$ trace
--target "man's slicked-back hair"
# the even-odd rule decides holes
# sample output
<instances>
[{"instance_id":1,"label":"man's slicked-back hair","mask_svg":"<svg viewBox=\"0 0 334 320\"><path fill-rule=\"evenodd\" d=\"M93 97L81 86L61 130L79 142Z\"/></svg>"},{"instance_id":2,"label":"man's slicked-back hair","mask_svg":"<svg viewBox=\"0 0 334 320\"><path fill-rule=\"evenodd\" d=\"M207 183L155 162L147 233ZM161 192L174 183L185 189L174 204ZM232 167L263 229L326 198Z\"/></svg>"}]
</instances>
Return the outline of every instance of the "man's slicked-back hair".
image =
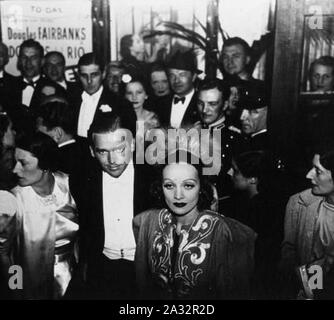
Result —
<instances>
[{"instance_id":1,"label":"man's slicked-back hair","mask_svg":"<svg viewBox=\"0 0 334 320\"><path fill-rule=\"evenodd\" d=\"M37 115L39 117L43 119L43 125L47 127L48 131L56 127L61 127L66 133L74 135L75 133L75 118L74 113L71 107L66 103L58 101L54 101L52 102L48 102L42 105L39 109Z\"/></svg>"},{"instance_id":2,"label":"man's slicked-back hair","mask_svg":"<svg viewBox=\"0 0 334 320\"><path fill-rule=\"evenodd\" d=\"M216 78L216 79L205 78L205 79L200 82L198 88L198 92L203 91L209 90L217 88L218 90L224 94L223 89L223 84L222 80Z\"/></svg>"},{"instance_id":3,"label":"man's slicked-back hair","mask_svg":"<svg viewBox=\"0 0 334 320\"><path fill-rule=\"evenodd\" d=\"M39 42L32 39L28 39L28 40L23 41L20 46L19 52L19 56L21 55L24 48L28 48L32 47L37 49L41 58L45 57L44 56L44 49L42 45Z\"/></svg>"},{"instance_id":4,"label":"man's slicked-back hair","mask_svg":"<svg viewBox=\"0 0 334 320\"><path fill-rule=\"evenodd\" d=\"M88 131L88 140L90 145L93 146L94 144L93 138L93 134L104 133L113 132L117 130L118 129L126 129L130 132L131 132L127 125L119 115L112 112L107 112L109 113L104 113L100 115L98 115L91 125ZM131 135L132 137L132 132Z\"/></svg>"},{"instance_id":5,"label":"man's slicked-back hair","mask_svg":"<svg viewBox=\"0 0 334 320\"><path fill-rule=\"evenodd\" d=\"M222 94L222 100L224 101L228 99L230 95L230 89L228 86L224 85L223 81L217 78L215 79L206 78L200 82L198 88L198 93L201 93L199 92L217 88Z\"/></svg>"},{"instance_id":6,"label":"man's slicked-back hair","mask_svg":"<svg viewBox=\"0 0 334 320\"><path fill-rule=\"evenodd\" d=\"M247 42L243 39L239 37L234 37L227 39L223 44L223 50L226 46L227 47L234 45L241 45L244 49L245 52L247 56L251 56L251 48Z\"/></svg>"},{"instance_id":7,"label":"man's slicked-back hair","mask_svg":"<svg viewBox=\"0 0 334 320\"><path fill-rule=\"evenodd\" d=\"M79 61L78 62L78 68L80 69L81 66L86 66L94 64L99 66L101 72L105 71L104 70L104 65L100 58L94 53L92 52L88 53L87 53L80 57Z\"/></svg>"}]
</instances>

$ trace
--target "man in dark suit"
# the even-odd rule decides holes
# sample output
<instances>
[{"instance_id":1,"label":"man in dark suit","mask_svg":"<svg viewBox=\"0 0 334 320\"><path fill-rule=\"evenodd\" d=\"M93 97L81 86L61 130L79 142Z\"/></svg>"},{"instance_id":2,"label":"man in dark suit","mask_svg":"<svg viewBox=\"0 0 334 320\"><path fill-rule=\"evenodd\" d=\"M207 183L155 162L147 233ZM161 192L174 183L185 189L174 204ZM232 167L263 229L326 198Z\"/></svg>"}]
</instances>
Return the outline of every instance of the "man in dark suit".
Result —
<instances>
[{"instance_id":1,"label":"man in dark suit","mask_svg":"<svg viewBox=\"0 0 334 320\"><path fill-rule=\"evenodd\" d=\"M197 111L197 95L195 91L194 84L198 70L197 71L196 60L191 50L184 53L178 52L173 56L168 64L168 76L174 95L169 96L162 102L160 107L157 110L162 125L177 128L194 124L199 118Z\"/></svg>"},{"instance_id":2,"label":"man in dark suit","mask_svg":"<svg viewBox=\"0 0 334 320\"><path fill-rule=\"evenodd\" d=\"M82 137L87 137L87 133L90 126L98 115L108 112L114 112L120 114L127 119L129 123L135 124L136 120L136 115L130 103L125 101L125 99L118 97L112 92L103 87L103 81L105 77L104 68L94 53L88 53L79 58L78 67L79 78L83 89L74 100L73 105L75 111L77 122L77 134Z\"/></svg>"},{"instance_id":3,"label":"man in dark suit","mask_svg":"<svg viewBox=\"0 0 334 320\"><path fill-rule=\"evenodd\" d=\"M88 138L92 152L96 161L91 165L86 181L73 191L80 215L81 265L87 265L87 282L89 298L110 299L131 299L135 297L135 289L134 256L136 247L132 227L132 220L135 215L149 208L151 203L148 192L150 176L147 172L147 167L143 164L134 164L133 159L134 143L133 132L126 129L132 127L126 120L113 113L99 115L93 123L88 132Z\"/></svg>"},{"instance_id":4,"label":"man in dark suit","mask_svg":"<svg viewBox=\"0 0 334 320\"><path fill-rule=\"evenodd\" d=\"M32 39L27 39L20 46L17 66L22 75L16 78L12 88L13 98L12 102L15 109L14 114L14 121L19 129L25 129L29 130L33 126L35 114L34 113L37 109L41 100L41 91L43 87L51 83L49 80L42 76L41 72L44 54L44 50L40 43Z\"/></svg>"}]
</instances>

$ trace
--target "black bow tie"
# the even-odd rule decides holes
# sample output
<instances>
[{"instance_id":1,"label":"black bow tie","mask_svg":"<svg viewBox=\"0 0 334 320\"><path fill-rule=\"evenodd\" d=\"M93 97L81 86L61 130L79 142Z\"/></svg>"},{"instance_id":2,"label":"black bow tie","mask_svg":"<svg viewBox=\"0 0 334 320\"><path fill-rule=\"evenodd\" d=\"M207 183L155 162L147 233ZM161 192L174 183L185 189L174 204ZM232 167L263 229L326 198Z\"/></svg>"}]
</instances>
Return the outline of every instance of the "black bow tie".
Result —
<instances>
[{"instance_id":1,"label":"black bow tie","mask_svg":"<svg viewBox=\"0 0 334 320\"><path fill-rule=\"evenodd\" d=\"M185 101L185 97L180 98L180 97L175 96L174 99L174 104L176 104L180 102L181 102L183 105Z\"/></svg>"},{"instance_id":2,"label":"black bow tie","mask_svg":"<svg viewBox=\"0 0 334 320\"><path fill-rule=\"evenodd\" d=\"M23 81L22 85L23 91L26 87L31 86L34 88L35 88L36 84L36 82L32 82L34 81L28 83L24 81Z\"/></svg>"}]
</instances>

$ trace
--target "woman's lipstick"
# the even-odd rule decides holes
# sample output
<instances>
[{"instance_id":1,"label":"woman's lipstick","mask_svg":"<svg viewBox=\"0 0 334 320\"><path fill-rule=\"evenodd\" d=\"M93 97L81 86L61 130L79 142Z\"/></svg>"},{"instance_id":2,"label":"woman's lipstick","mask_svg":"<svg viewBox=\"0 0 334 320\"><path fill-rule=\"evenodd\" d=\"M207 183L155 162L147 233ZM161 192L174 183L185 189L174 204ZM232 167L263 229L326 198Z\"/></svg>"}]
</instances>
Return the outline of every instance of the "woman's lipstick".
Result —
<instances>
[{"instance_id":1,"label":"woman's lipstick","mask_svg":"<svg viewBox=\"0 0 334 320\"><path fill-rule=\"evenodd\" d=\"M175 206L179 208L181 208L185 206L187 204L185 203L173 203L174 205Z\"/></svg>"}]
</instances>

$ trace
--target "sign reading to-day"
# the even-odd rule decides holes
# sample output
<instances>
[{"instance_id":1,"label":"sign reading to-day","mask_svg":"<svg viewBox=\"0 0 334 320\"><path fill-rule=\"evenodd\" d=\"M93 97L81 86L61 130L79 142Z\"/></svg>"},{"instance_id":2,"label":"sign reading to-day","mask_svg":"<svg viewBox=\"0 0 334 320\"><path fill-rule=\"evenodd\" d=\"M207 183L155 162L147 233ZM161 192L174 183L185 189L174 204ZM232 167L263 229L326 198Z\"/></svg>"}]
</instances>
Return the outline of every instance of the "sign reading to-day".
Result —
<instances>
[{"instance_id":1,"label":"sign reading to-day","mask_svg":"<svg viewBox=\"0 0 334 320\"><path fill-rule=\"evenodd\" d=\"M63 53L65 57L67 66L73 66L77 64L78 60L84 53L92 51L92 31L91 8L92 4L90 0L76 0L66 1L62 0L50 1L11 1L1 1L1 19L2 41L8 46L10 59L9 63L6 67L7 71L15 75L19 74L16 67L19 48L20 44L25 40L31 38L41 43L45 49L45 53L55 50Z\"/></svg>"}]
</instances>

